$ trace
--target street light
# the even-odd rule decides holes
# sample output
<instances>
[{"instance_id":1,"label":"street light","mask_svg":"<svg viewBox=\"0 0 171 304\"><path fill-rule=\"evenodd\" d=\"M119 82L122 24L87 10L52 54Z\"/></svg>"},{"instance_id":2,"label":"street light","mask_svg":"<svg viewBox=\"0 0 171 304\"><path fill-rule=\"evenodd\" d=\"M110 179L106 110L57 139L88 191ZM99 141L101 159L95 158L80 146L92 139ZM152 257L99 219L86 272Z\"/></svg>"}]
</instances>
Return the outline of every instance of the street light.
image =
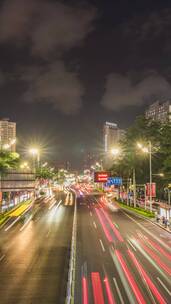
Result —
<instances>
[{"instance_id":1,"label":"street light","mask_svg":"<svg viewBox=\"0 0 171 304\"><path fill-rule=\"evenodd\" d=\"M153 176L157 176L164 177L164 173L160 173L156 174L152 174Z\"/></svg>"},{"instance_id":2,"label":"street light","mask_svg":"<svg viewBox=\"0 0 171 304\"><path fill-rule=\"evenodd\" d=\"M114 156L118 156L120 153L120 149L118 148L112 148L111 150L111 154Z\"/></svg>"},{"instance_id":3,"label":"street light","mask_svg":"<svg viewBox=\"0 0 171 304\"><path fill-rule=\"evenodd\" d=\"M27 162L23 162L20 166L21 169L30 169L30 168Z\"/></svg>"},{"instance_id":4,"label":"street light","mask_svg":"<svg viewBox=\"0 0 171 304\"><path fill-rule=\"evenodd\" d=\"M34 148L30 148L29 152L32 156L33 158L37 157L37 164L39 168L40 158L40 152L38 148L32 147Z\"/></svg>"},{"instance_id":5,"label":"street light","mask_svg":"<svg viewBox=\"0 0 171 304\"><path fill-rule=\"evenodd\" d=\"M150 201L149 199L150 203L150 212L152 212L152 146L151 141L148 141L148 147L144 146L140 143L137 143L138 148L139 148L145 153L149 153L149 165L150 177L149 175L150 181Z\"/></svg>"},{"instance_id":6,"label":"street light","mask_svg":"<svg viewBox=\"0 0 171 304\"><path fill-rule=\"evenodd\" d=\"M143 147L143 145L142 144L138 142L137 145L138 148L142 149Z\"/></svg>"}]
</instances>

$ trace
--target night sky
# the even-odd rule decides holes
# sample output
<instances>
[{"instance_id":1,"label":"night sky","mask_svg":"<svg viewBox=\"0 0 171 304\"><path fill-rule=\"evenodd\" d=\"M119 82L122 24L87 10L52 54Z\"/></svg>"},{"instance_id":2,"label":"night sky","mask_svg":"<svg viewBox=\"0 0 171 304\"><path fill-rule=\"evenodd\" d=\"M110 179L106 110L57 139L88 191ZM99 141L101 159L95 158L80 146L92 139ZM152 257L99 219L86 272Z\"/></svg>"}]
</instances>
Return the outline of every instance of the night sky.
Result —
<instances>
[{"instance_id":1,"label":"night sky","mask_svg":"<svg viewBox=\"0 0 171 304\"><path fill-rule=\"evenodd\" d=\"M117 123L122 128L126 128L132 123L136 116L142 113L147 105L158 98L163 99L171 97L171 1L139 1L124 0L116 1L112 0L96 1L18 0L1 0L0 9L0 103L1 107L0 116L9 118L17 123L17 129L18 145L25 148L33 142L38 142L47 153L46 157L61 162L69 159L74 167L79 167L86 152L102 150L102 130L104 121L111 121Z\"/></svg>"}]
</instances>

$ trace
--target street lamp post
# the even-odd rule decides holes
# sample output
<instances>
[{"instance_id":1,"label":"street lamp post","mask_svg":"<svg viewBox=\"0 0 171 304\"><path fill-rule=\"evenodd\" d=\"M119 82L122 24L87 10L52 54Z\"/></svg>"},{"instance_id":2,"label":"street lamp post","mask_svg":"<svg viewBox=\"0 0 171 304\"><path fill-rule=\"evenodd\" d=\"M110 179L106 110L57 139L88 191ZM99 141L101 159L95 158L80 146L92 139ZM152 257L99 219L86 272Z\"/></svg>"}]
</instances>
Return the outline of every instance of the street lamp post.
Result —
<instances>
[{"instance_id":1,"label":"street lamp post","mask_svg":"<svg viewBox=\"0 0 171 304\"><path fill-rule=\"evenodd\" d=\"M170 207L171 198L171 195L169 187L168 190L168 203Z\"/></svg>"},{"instance_id":2,"label":"street lamp post","mask_svg":"<svg viewBox=\"0 0 171 304\"><path fill-rule=\"evenodd\" d=\"M136 182L135 171L135 167L133 170L133 200L134 208L136 208Z\"/></svg>"},{"instance_id":3,"label":"street lamp post","mask_svg":"<svg viewBox=\"0 0 171 304\"><path fill-rule=\"evenodd\" d=\"M137 143L138 148L140 148L144 153L148 153L149 155L149 188L150 186L149 193L149 200L150 208L150 212L152 212L152 145L150 139L148 142L148 147L144 147L141 143Z\"/></svg>"},{"instance_id":4,"label":"street lamp post","mask_svg":"<svg viewBox=\"0 0 171 304\"><path fill-rule=\"evenodd\" d=\"M150 212L152 212L152 150L151 141L149 141L149 161L150 175Z\"/></svg>"},{"instance_id":5,"label":"street lamp post","mask_svg":"<svg viewBox=\"0 0 171 304\"><path fill-rule=\"evenodd\" d=\"M32 156L34 159L35 162L35 157L37 157L37 166L39 169L40 159L40 154L38 149L36 148L31 148L29 151ZM35 165L34 166L35 168Z\"/></svg>"}]
</instances>

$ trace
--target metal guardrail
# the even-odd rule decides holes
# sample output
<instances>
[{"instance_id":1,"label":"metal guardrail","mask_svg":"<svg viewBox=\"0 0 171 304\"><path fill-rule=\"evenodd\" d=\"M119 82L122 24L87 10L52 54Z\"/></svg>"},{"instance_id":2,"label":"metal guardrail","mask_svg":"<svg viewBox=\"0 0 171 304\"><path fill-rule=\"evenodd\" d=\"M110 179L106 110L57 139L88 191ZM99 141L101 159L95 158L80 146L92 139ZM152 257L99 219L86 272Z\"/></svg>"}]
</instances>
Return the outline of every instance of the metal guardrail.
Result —
<instances>
[{"instance_id":1,"label":"metal guardrail","mask_svg":"<svg viewBox=\"0 0 171 304\"><path fill-rule=\"evenodd\" d=\"M68 279L67 288L67 292L65 304L74 304L75 283L75 276L76 258L76 248L77 230L77 206L76 199L76 195L75 193L75 198L74 215L73 222L72 235L71 246L71 250L69 266Z\"/></svg>"}]
</instances>

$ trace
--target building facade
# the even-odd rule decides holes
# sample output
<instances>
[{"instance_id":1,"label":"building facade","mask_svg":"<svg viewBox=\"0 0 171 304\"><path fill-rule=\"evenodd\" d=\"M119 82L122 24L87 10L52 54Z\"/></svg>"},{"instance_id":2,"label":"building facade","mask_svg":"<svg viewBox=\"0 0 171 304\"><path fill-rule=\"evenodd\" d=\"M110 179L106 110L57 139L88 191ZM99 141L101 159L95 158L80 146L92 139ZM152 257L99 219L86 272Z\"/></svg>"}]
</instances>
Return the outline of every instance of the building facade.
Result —
<instances>
[{"instance_id":1,"label":"building facade","mask_svg":"<svg viewBox=\"0 0 171 304\"><path fill-rule=\"evenodd\" d=\"M104 125L104 150L105 154L111 153L110 152L111 150L119 144L119 142L123 137L125 133L125 131L121 129L118 128L117 124L109 122L106 122Z\"/></svg>"},{"instance_id":2,"label":"building facade","mask_svg":"<svg viewBox=\"0 0 171 304\"><path fill-rule=\"evenodd\" d=\"M166 101L162 103L158 101L157 101L149 106L145 113L145 117L148 119L150 119L162 122L163 123L167 123L165 122L170 121L171 123L171 101L169 100Z\"/></svg>"},{"instance_id":3,"label":"building facade","mask_svg":"<svg viewBox=\"0 0 171 304\"><path fill-rule=\"evenodd\" d=\"M9 119L3 118L5 119L0 120L0 145L1 149L6 149L12 152L15 152L16 150L16 123L14 122L10 122Z\"/></svg>"}]
</instances>

